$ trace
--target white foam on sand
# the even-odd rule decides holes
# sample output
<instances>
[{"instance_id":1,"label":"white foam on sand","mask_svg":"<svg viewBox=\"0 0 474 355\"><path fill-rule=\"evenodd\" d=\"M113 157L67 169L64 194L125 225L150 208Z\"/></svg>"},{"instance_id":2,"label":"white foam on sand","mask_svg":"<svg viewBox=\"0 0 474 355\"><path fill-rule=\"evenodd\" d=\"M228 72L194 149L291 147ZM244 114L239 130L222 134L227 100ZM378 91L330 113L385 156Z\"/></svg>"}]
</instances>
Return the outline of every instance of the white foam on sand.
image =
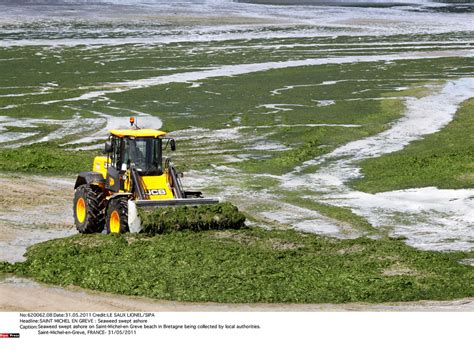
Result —
<instances>
[{"instance_id":1,"label":"white foam on sand","mask_svg":"<svg viewBox=\"0 0 474 355\"><path fill-rule=\"evenodd\" d=\"M328 235L344 236L343 230L332 221L318 213L314 211L309 210L290 205L287 205L285 209L284 205L279 211L265 212L261 212L260 215L265 218L276 221L282 224L291 225L300 230L307 232Z\"/></svg>"},{"instance_id":2,"label":"white foam on sand","mask_svg":"<svg viewBox=\"0 0 474 355\"><path fill-rule=\"evenodd\" d=\"M294 109L291 107L305 107L305 105L297 104L264 104L256 106L256 108L263 108L267 109L272 110L265 113L266 114L271 114L288 111L292 111Z\"/></svg>"},{"instance_id":3,"label":"white foam on sand","mask_svg":"<svg viewBox=\"0 0 474 355\"><path fill-rule=\"evenodd\" d=\"M355 213L364 217L375 226L392 229L392 235L408 237L408 243L421 249L452 250L472 249L472 232L474 225L474 189L452 190L432 187L371 194L352 190L346 184L349 180L361 177L357 162L364 159L376 157L403 149L407 144L424 136L438 131L450 122L458 108L464 101L474 96L474 78L464 78L448 82L432 95L421 98L410 98L406 100L406 114L387 130L377 135L349 143L317 159L307 161L293 172L285 176L281 185L288 189L302 188L320 193L320 201L334 205L348 207ZM301 174L303 168L319 166L318 172L310 174Z\"/></svg>"}]
</instances>

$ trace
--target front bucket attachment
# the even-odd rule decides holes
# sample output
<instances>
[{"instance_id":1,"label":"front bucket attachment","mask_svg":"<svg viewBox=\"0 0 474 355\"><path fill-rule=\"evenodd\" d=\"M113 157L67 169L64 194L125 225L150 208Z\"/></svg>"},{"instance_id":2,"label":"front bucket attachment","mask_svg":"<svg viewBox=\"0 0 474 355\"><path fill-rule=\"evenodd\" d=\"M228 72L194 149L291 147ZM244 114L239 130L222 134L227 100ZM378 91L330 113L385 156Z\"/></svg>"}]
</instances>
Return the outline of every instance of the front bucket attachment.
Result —
<instances>
[{"instance_id":1,"label":"front bucket attachment","mask_svg":"<svg viewBox=\"0 0 474 355\"><path fill-rule=\"evenodd\" d=\"M209 198L181 198L177 199L151 200L128 200L128 219L129 231L132 233L137 233L141 231L141 221L138 212L137 208L143 208L147 209L171 207L188 206L211 205L219 203L219 199Z\"/></svg>"},{"instance_id":2,"label":"front bucket attachment","mask_svg":"<svg viewBox=\"0 0 474 355\"><path fill-rule=\"evenodd\" d=\"M239 229L245 226L245 215L240 212L237 207L228 202L220 203L216 204L212 203L197 205L190 205L154 208L138 208L134 201L128 203L135 205L129 209L129 226L131 232L141 232L152 235L182 231L197 231L214 230ZM214 200L210 199L207 201L211 202Z\"/></svg>"}]
</instances>

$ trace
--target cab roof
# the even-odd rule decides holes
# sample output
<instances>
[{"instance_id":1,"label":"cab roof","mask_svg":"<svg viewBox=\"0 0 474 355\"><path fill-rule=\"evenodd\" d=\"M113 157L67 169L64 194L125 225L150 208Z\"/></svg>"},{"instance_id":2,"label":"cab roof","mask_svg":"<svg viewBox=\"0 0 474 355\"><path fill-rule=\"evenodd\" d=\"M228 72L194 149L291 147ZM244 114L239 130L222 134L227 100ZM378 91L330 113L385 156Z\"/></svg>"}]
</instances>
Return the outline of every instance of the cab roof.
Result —
<instances>
[{"instance_id":1,"label":"cab roof","mask_svg":"<svg viewBox=\"0 0 474 355\"><path fill-rule=\"evenodd\" d=\"M150 129L123 129L119 130L112 130L108 131L114 136L121 137L151 137L156 138L160 136L166 135L166 132L158 130Z\"/></svg>"}]
</instances>

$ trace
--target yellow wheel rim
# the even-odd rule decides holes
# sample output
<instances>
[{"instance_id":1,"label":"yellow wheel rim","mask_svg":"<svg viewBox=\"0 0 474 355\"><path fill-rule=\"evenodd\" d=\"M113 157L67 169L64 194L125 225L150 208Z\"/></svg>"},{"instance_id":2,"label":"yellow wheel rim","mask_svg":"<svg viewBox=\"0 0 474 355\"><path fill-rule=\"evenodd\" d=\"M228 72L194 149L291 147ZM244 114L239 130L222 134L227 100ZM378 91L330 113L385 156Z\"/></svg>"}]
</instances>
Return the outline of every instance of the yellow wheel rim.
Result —
<instances>
[{"instance_id":1,"label":"yellow wheel rim","mask_svg":"<svg viewBox=\"0 0 474 355\"><path fill-rule=\"evenodd\" d=\"M77 201L76 206L76 215L79 222L82 223L85 221L86 215L86 205L84 200L81 196Z\"/></svg>"},{"instance_id":2,"label":"yellow wheel rim","mask_svg":"<svg viewBox=\"0 0 474 355\"><path fill-rule=\"evenodd\" d=\"M111 233L120 233L120 217L118 212L114 210L111 214L109 224Z\"/></svg>"}]
</instances>

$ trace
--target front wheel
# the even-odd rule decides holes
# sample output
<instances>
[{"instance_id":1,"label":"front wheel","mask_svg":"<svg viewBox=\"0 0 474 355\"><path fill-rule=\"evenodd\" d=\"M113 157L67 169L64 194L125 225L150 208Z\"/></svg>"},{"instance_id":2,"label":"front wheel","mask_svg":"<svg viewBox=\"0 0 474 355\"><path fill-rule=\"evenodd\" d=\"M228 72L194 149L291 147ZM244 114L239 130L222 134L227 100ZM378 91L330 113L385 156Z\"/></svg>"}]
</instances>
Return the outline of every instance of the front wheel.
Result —
<instances>
[{"instance_id":1,"label":"front wheel","mask_svg":"<svg viewBox=\"0 0 474 355\"><path fill-rule=\"evenodd\" d=\"M103 230L105 222L105 195L103 191L100 187L93 185L81 185L76 189L74 198L73 209L73 213L76 227L79 232L87 234L90 233L99 233Z\"/></svg>"},{"instance_id":2,"label":"front wheel","mask_svg":"<svg viewBox=\"0 0 474 355\"><path fill-rule=\"evenodd\" d=\"M128 199L124 197L119 197L111 199L109 203L107 209L106 225L107 233L125 233L129 231L128 220Z\"/></svg>"}]
</instances>

